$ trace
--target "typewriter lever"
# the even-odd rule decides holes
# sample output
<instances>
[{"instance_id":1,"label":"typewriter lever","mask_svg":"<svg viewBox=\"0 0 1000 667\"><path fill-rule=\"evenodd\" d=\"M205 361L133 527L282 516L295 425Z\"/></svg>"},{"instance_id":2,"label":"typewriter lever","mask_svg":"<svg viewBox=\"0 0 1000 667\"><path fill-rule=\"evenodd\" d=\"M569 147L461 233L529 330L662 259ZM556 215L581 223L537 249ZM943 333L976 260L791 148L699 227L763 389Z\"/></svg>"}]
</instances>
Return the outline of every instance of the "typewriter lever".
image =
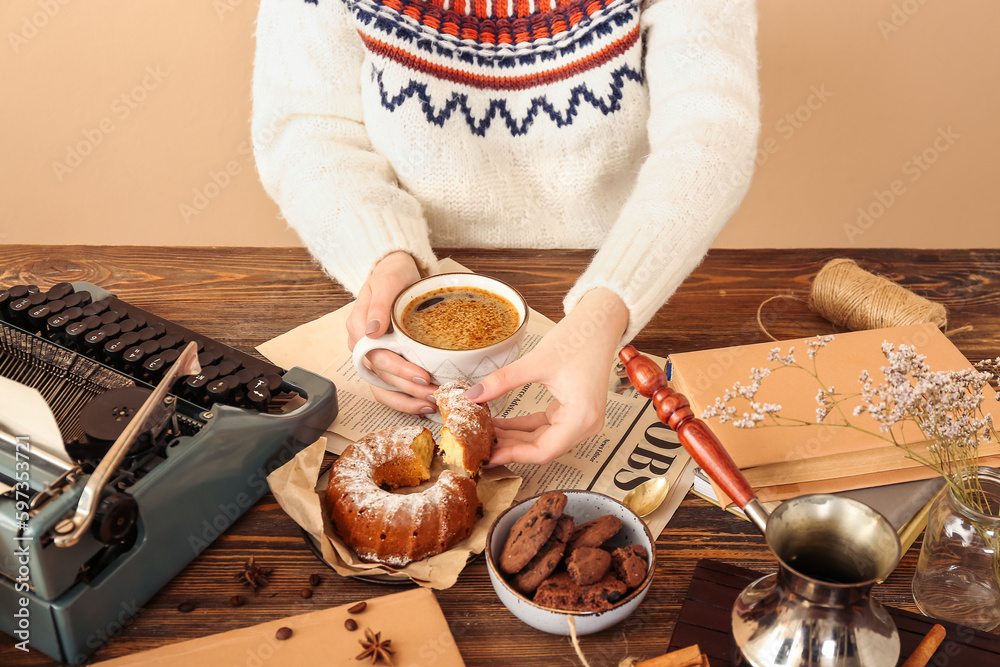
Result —
<instances>
[{"instance_id":1,"label":"typewriter lever","mask_svg":"<svg viewBox=\"0 0 1000 667\"><path fill-rule=\"evenodd\" d=\"M53 541L57 547L69 547L75 545L92 523L101 503L101 493L129 449L140 434L147 419L154 409L163 399L178 376L198 374L201 370L196 342L191 342L185 348L176 361L164 374L163 378L137 412L104 457L87 482L74 515L58 523L54 528L55 535ZM124 506L112 511L115 515L122 512L129 513Z\"/></svg>"}]
</instances>

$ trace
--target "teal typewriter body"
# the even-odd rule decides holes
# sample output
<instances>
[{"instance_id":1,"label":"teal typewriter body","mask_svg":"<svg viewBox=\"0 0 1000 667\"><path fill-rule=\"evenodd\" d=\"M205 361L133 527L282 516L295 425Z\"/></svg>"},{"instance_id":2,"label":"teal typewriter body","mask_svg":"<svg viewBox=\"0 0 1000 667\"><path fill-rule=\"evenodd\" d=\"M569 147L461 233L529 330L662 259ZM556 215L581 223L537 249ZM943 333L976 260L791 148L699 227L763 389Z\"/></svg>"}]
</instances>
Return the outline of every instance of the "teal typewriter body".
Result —
<instances>
[{"instance_id":1,"label":"teal typewriter body","mask_svg":"<svg viewBox=\"0 0 1000 667\"><path fill-rule=\"evenodd\" d=\"M121 301L104 290L88 283L61 284L44 291L32 285L0 290L0 377L37 390L51 409L70 458L61 460L37 448L26 434L5 431L1 409L12 409L0 389L0 470L0 610L0 627L20 648L37 650L65 663L78 664L133 621L149 599L268 491L266 476L320 436L337 415L336 389L329 380L298 367L287 371L206 338ZM182 345L197 343L202 372L178 379L141 429L141 434L100 492L92 524L73 545L60 547L56 539L68 517L73 517L94 471L138 404L148 397Z\"/></svg>"}]
</instances>

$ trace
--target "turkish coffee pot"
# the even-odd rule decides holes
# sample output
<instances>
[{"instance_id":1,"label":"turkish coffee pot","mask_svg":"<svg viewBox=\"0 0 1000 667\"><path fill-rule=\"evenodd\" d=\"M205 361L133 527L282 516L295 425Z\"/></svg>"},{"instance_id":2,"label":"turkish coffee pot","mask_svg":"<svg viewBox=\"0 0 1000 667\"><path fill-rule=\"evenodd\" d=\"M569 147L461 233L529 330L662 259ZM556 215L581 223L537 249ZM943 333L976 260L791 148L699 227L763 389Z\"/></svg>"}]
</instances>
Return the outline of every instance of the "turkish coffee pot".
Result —
<instances>
[{"instance_id":1,"label":"turkish coffee pot","mask_svg":"<svg viewBox=\"0 0 1000 667\"><path fill-rule=\"evenodd\" d=\"M884 516L856 500L825 494L807 495L785 501L769 514L707 424L695 417L685 396L668 387L665 373L651 360L627 345L618 355L638 392L652 400L660 420L673 429L689 454L762 533L779 563L778 572L753 581L737 598L732 611L732 665L743 667L890 667L897 664L900 650L898 633L891 616L871 595L872 587L891 573L900 558L901 548L896 531Z\"/></svg>"}]
</instances>

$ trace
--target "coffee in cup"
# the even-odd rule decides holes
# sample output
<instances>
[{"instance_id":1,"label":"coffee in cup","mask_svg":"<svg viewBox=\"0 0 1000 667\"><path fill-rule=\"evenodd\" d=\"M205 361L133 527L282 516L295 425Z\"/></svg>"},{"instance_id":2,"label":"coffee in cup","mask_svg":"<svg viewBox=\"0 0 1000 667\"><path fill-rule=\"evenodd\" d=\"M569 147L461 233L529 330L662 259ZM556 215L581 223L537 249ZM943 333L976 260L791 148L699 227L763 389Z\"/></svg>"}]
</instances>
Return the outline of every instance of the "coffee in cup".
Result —
<instances>
[{"instance_id":1,"label":"coffee in cup","mask_svg":"<svg viewBox=\"0 0 1000 667\"><path fill-rule=\"evenodd\" d=\"M380 338L360 338L353 351L353 363L358 374L371 385L393 391L402 391L385 382L363 364L365 355L375 349L389 349L430 373L432 384L441 385L460 377L474 385L487 375L518 358L526 329L528 308L524 299L513 287L497 279L475 273L447 273L428 277L413 284L397 296L391 309L392 329Z\"/></svg>"},{"instance_id":2,"label":"coffee in cup","mask_svg":"<svg viewBox=\"0 0 1000 667\"><path fill-rule=\"evenodd\" d=\"M403 310L400 320L400 329L415 340L424 344L448 350L470 350L494 345L514 334L520 324L521 319L517 308L506 298L489 290L470 286L446 286L423 294L411 300Z\"/></svg>"}]
</instances>

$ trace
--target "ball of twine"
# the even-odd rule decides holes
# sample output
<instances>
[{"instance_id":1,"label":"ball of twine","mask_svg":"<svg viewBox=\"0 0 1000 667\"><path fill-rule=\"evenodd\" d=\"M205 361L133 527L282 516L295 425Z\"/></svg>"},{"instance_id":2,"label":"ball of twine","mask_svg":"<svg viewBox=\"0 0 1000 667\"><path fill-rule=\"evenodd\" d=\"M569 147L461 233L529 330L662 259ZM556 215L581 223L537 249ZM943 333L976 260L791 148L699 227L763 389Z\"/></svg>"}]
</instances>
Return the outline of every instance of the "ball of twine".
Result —
<instances>
[{"instance_id":1,"label":"ball of twine","mask_svg":"<svg viewBox=\"0 0 1000 667\"><path fill-rule=\"evenodd\" d=\"M947 314L943 305L932 302L885 278L862 270L852 259L840 258L829 261L819 272L813 281L809 304L812 309L833 323L851 330L863 330L930 322L943 329L947 324Z\"/></svg>"}]
</instances>

